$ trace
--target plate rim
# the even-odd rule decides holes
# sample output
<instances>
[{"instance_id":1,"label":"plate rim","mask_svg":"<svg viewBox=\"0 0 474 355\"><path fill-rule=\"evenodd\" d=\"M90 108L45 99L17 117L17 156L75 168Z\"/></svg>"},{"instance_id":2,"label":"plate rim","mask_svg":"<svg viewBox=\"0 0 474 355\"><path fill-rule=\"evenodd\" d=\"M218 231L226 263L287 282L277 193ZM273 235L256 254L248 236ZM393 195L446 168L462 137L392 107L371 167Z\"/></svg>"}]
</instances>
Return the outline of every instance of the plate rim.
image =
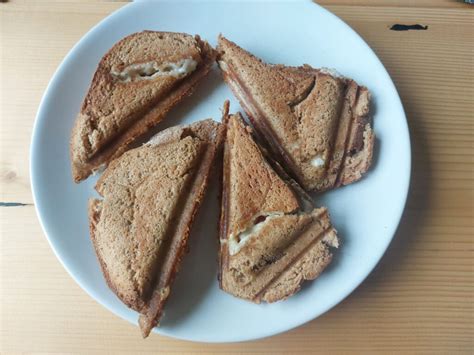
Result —
<instances>
[{"instance_id":1,"label":"plate rim","mask_svg":"<svg viewBox=\"0 0 474 355\"><path fill-rule=\"evenodd\" d=\"M264 338L283 333L303 325L323 315L348 297L362 284L373 271L387 251L400 226L407 202L411 179L412 167L412 157L411 140L407 117L398 91L389 73L382 62L363 37L343 20L322 6L309 0L300 2L318 7L320 11L343 27L345 31L352 32L361 42L372 55L386 74L394 94L394 98L402 116L407 140L405 149L407 149L406 173L405 180L400 182L404 197L397 212L393 229L387 235L386 244L382 253L374 261L373 266L369 268L366 274L354 283L349 292L343 293L332 302L326 306L325 310L315 315L311 314L295 326L283 327L277 330L263 331L251 337L244 337L234 336L231 340L211 338L201 339L176 335L169 331L164 331L160 328L154 328L153 332L176 339L204 343L226 343L250 341ZM68 60L78 49L83 41L89 37L101 27L106 26L111 18L121 12L127 11L131 7L138 6L149 1L144 0L129 3L117 9L101 20L91 28L78 40L61 61L48 83L40 101L33 125L29 154L29 161L30 183L35 210L42 230L53 252L63 267L75 282L93 299L115 315L137 326L137 322L124 317L102 300L93 289L86 287L73 270L67 266L66 262L59 252L48 233L45 218L38 203L38 191L41 187L37 181L36 172L35 148L38 144L39 136L39 126L45 122L45 107L52 90L57 84ZM213 3L213 0L208 0L203 3Z\"/></svg>"}]
</instances>

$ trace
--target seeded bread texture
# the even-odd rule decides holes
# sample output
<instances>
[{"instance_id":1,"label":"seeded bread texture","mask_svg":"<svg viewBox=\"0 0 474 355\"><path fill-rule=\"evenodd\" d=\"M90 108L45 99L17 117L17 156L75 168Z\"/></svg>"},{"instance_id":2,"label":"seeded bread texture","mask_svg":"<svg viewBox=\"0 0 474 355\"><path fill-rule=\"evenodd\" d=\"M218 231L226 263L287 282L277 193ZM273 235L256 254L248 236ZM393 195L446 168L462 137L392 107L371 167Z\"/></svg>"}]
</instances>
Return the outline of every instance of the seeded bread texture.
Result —
<instances>
[{"instance_id":1,"label":"seeded bread texture","mask_svg":"<svg viewBox=\"0 0 474 355\"><path fill-rule=\"evenodd\" d=\"M171 108L184 97L191 94L197 82L207 74L215 59L215 51L205 42L196 37L181 33L143 31L126 37L114 45L102 59L99 64L72 131L70 146L73 178L77 182L86 178L102 166L123 153L129 145L162 120ZM143 66L152 63L168 70L167 66L178 63L184 60L190 60L196 63L196 68L177 76L164 74L152 78L143 71L132 81L121 80L118 74L131 68Z\"/></svg>"},{"instance_id":2,"label":"seeded bread texture","mask_svg":"<svg viewBox=\"0 0 474 355\"><path fill-rule=\"evenodd\" d=\"M185 250L193 219L205 192L210 171L223 139L223 126L211 120L206 120L187 126L179 126L162 132L147 144L124 153L121 157L111 162L97 183L96 189L103 199L92 199L89 204L90 232L95 250L108 285L124 303L141 314L139 322L144 336L148 335L152 328L157 325Z\"/></svg>"},{"instance_id":3,"label":"seeded bread texture","mask_svg":"<svg viewBox=\"0 0 474 355\"><path fill-rule=\"evenodd\" d=\"M218 62L225 80L241 103L258 134L266 143L276 158L306 190L323 191L356 181L369 169L372 159L374 136L369 117L370 94L367 88L358 85L352 80L334 74L326 70L314 69L307 65L299 67L291 67L267 64L220 35L218 47Z\"/></svg>"},{"instance_id":4,"label":"seeded bread texture","mask_svg":"<svg viewBox=\"0 0 474 355\"><path fill-rule=\"evenodd\" d=\"M325 208L315 209L304 205L301 201L306 200L306 196L298 196L299 190L293 186L297 183L283 180L266 160L262 151L253 139L250 128L245 125L240 114L224 116L226 127L226 140L224 146L224 154L220 228L219 277L220 288L235 296L255 302L273 302L289 297L297 291L303 281L316 278L332 259L331 248L339 245L338 239Z\"/></svg>"}]
</instances>

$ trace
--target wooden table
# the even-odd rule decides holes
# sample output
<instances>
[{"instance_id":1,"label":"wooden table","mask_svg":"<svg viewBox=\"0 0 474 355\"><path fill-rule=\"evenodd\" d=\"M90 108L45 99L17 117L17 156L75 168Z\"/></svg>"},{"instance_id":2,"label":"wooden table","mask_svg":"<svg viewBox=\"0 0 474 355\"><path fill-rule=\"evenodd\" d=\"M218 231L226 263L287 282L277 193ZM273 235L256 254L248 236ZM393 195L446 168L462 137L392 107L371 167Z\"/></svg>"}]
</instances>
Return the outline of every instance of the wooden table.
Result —
<instances>
[{"instance_id":1,"label":"wooden table","mask_svg":"<svg viewBox=\"0 0 474 355\"><path fill-rule=\"evenodd\" d=\"M355 292L337 307L314 321L290 332L259 341L237 344L208 345L179 341L157 335L143 341L134 326L116 317L93 300L70 278L53 254L39 226L31 196L28 167L28 151L34 118L42 94L53 73L67 52L91 27L124 3L117 2L56 3L12 1L0 4L0 113L1 248L0 255L0 352L157 352L291 353L296 352L379 352L386 351L468 353L473 352L473 124L474 80L473 69L474 29L474 6L456 2L426 0L416 1L358 1L320 1L360 33L380 57L397 85L408 116L413 148L413 177L407 208L397 235L379 266ZM425 30L395 31L390 29L393 24L421 24L429 27Z\"/></svg>"}]
</instances>

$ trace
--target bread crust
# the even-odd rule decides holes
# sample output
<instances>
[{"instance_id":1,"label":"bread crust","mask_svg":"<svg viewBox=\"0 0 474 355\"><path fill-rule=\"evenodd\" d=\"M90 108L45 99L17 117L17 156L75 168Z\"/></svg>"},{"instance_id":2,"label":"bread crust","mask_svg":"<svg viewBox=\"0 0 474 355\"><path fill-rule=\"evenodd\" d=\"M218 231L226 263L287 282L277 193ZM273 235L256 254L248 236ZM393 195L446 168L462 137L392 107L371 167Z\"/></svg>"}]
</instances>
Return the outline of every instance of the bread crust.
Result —
<instances>
[{"instance_id":1,"label":"bread crust","mask_svg":"<svg viewBox=\"0 0 474 355\"><path fill-rule=\"evenodd\" d=\"M222 158L222 163L220 167L220 180L221 184L220 193L220 213L218 229L219 233L218 234L219 249L218 256L218 275L217 277L220 289L223 289L222 278L222 270L228 266L227 260L228 254L225 248L227 247L221 242L221 238L225 238L228 234L228 214L229 210L228 201L228 192L227 190L230 182L230 178L229 176L230 170L223 168L229 165L229 157L225 142L224 144ZM229 101L225 101L223 109L222 123L224 128L224 142L227 140L227 130L229 117Z\"/></svg>"}]
</instances>

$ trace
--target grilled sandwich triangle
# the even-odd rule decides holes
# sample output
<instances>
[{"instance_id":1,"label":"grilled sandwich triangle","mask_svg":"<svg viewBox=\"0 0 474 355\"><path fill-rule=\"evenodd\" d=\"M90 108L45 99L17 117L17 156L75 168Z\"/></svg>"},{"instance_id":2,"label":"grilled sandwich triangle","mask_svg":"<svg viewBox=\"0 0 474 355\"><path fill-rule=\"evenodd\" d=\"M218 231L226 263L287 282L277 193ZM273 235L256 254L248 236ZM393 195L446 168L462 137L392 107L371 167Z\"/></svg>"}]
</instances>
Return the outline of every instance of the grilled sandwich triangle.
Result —
<instances>
[{"instance_id":1,"label":"grilled sandwich triangle","mask_svg":"<svg viewBox=\"0 0 474 355\"><path fill-rule=\"evenodd\" d=\"M369 118L370 92L351 79L345 78L330 70L312 68L307 65L299 67L291 67L280 65L271 65L266 63L220 35L218 46L218 62L225 80L241 103L257 133L270 149L273 155L306 190L323 191L359 180L370 167L374 142L374 135Z\"/></svg>"},{"instance_id":2,"label":"grilled sandwich triangle","mask_svg":"<svg viewBox=\"0 0 474 355\"><path fill-rule=\"evenodd\" d=\"M144 337L148 336L149 332L158 323L186 248L192 222L206 190L209 175L222 142L224 133L222 125L211 120L205 120L186 126L176 126L163 131L142 147L130 150L117 159L111 162L97 183L96 190L104 198L90 200L89 207L90 231L92 241L107 283L113 292L128 306L141 314L139 322Z\"/></svg>"},{"instance_id":3,"label":"grilled sandwich triangle","mask_svg":"<svg viewBox=\"0 0 474 355\"><path fill-rule=\"evenodd\" d=\"M215 52L207 43L196 37L181 33L143 31L126 37L115 44L101 60L95 73L91 84L75 122L72 132L70 146L73 179L78 182L86 178L126 151L129 145L146 133L151 128L163 120L167 113L184 97L191 94L199 80L207 74L215 60Z\"/></svg>"},{"instance_id":4,"label":"grilled sandwich triangle","mask_svg":"<svg viewBox=\"0 0 474 355\"><path fill-rule=\"evenodd\" d=\"M264 153L252 137L250 128L245 125L240 114L230 115L226 114L224 120L226 127L226 140L224 145L223 182L220 227L219 283L223 290L235 296L257 302L274 302L288 297L298 291L303 281L315 279L332 260L331 248L338 247L339 243L336 232L331 224L326 208L313 208L311 201L299 186L287 177L277 164L272 164L265 158Z\"/></svg>"}]
</instances>

